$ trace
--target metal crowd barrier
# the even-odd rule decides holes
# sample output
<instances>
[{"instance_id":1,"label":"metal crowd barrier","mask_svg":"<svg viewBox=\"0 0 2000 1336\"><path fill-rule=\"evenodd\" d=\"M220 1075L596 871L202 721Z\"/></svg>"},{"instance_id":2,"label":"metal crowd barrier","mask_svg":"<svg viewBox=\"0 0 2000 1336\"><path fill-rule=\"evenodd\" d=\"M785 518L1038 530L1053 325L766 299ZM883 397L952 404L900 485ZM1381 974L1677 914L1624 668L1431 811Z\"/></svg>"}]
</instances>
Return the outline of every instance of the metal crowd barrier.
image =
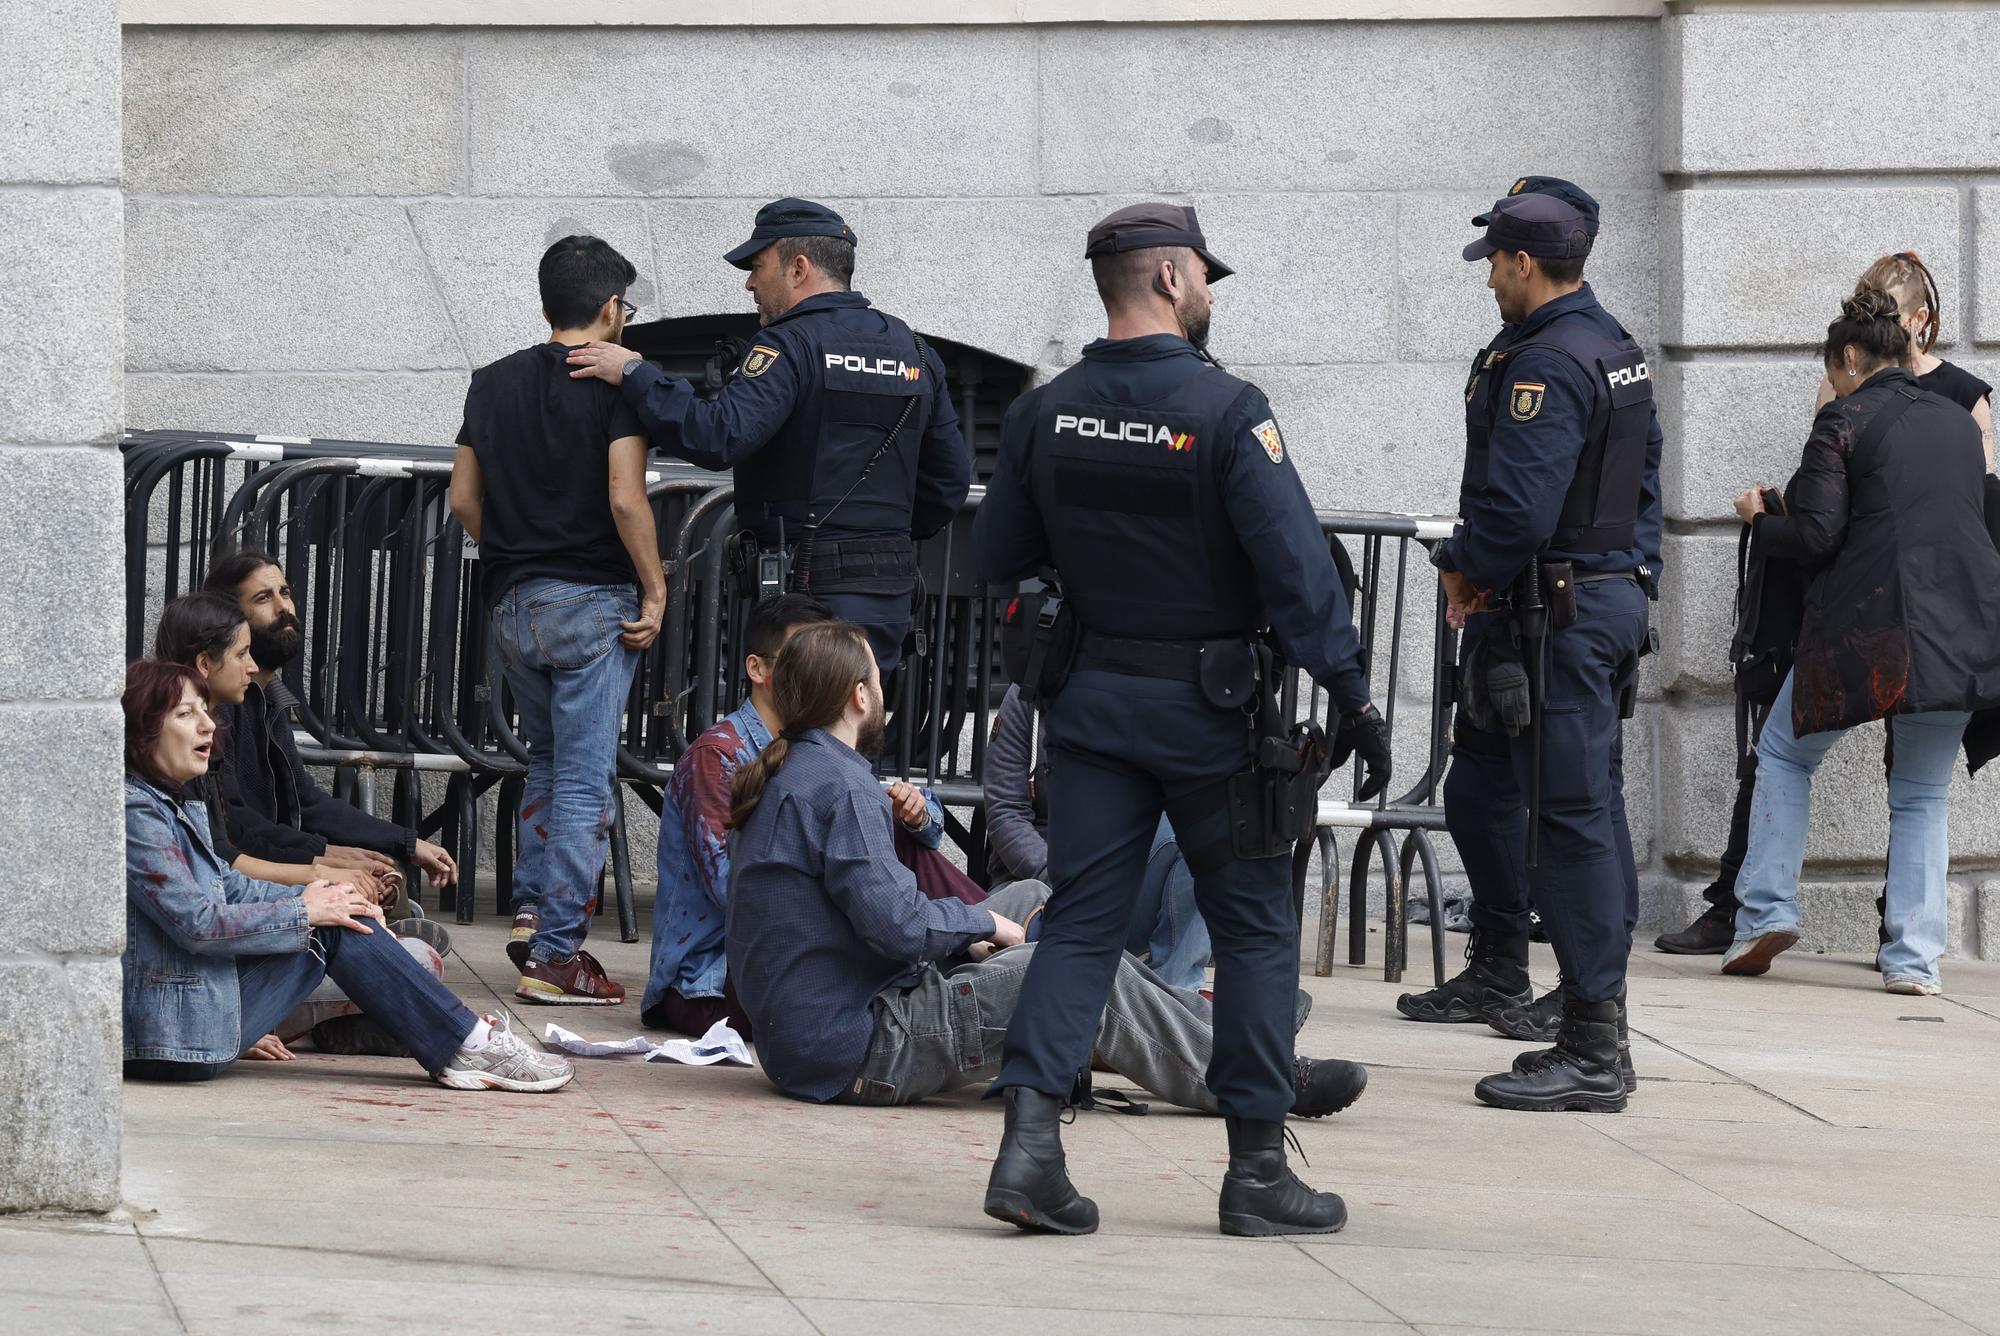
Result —
<instances>
[{"instance_id":1,"label":"metal crowd barrier","mask_svg":"<svg viewBox=\"0 0 2000 1336\"><path fill-rule=\"evenodd\" d=\"M491 638L478 561L447 506L450 447L176 432L137 432L127 439L127 652L146 653L159 603L197 586L213 554L243 542L269 548L286 565L307 637L307 651L284 674L297 697L304 759L335 768L337 793L367 805L378 771L391 772L393 817L454 850L462 881L443 906L471 922L478 882L479 801L496 798L495 911L507 913L525 756ZM1386 893L1385 978L1399 980L1406 965L1409 879L1420 869L1435 925L1442 925L1442 888L1430 832L1444 828L1439 792L1448 746L1455 642L1421 550L1450 532L1447 518L1327 512L1319 517L1331 543L1346 541L1357 551L1356 619L1393 737L1415 732L1423 743L1421 774L1370 804L1322 795L1315 838L1294 859L1294 894L1303 912L1313 854L1321 863L1316 974L1330 974L1341 884L1340 831L1356 832L1348 865L1349 963L1366 963L1367 889L1378 854ZM736 525L728 479L669 462L648 474L670 595L661 636L641 658L622 723L609 874L623 941L638 937L624 813L629 791L657 813L672 766L692 739L740 702L746 600L737 593L726 544ZM918 550L925 591L916 612L917 646L890 684L890 731L880 770L931 786L946 809L948 831L976 879L985 879L983 764L994 713L1007 684L998 656L999 598L973 576L968 559L970 525L984 492L976 486L956 522ZM1287 704L1330 726L1324 692L1295 673ZM1422 616L1434 632L1428 664L1406 664L1405 631ZM1404 707L1397 695L1419 668L1426 675L1419 705ZM421 777L444 776L444 798L426 812ZM1443 937L1433 928L1433 966L1443 981Z\"/></svg>"}]
</instances>

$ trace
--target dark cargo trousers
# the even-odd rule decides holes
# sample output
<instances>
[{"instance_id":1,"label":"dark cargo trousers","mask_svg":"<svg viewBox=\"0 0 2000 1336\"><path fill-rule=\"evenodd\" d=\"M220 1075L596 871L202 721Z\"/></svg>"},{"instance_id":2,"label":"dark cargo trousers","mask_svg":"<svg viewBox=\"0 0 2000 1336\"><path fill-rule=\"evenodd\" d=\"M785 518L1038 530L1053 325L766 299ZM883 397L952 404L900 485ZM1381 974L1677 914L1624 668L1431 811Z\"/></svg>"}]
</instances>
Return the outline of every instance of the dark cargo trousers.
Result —
<instances>
[{"instance_id":1,"label":"dark cargo trousers","mask_svg":"<svg viewBox=\"0 0 2000 1336\"><path fill-rule=\"evenodd\" d=\"M1540 840L1537 868L1526 867L1527 793L1532 757L1527 739L1472 727L1461 708L1456 720L1452 764L1444 786L1447 823L1473 889L1473 926L1498 937L1526 936L1530 905L1541 914L1568 990L1582 1002L1608 1001L1622 990L1637 911L1637 878L1623 796L1621 697L1636 676L1647 625L1647 595L1632 581L1610 580L1578 586L1579 620L1551 635L1542 734ZM1495 618L1467 636L1508 634L1505 622Z\"/></svg>"},{"instance_id":2,"label":"dark cargo trousers","mask_svg":"<svg viewBox=\"0 0 2000 1336\"><path fill-rule=\"evenodd\" d=\"M1206 1082L1221 1113L1269 1122L1285 1119L1295 1099L1292 1066L1299 953L1288 857L1243 861L1228 854L1228 812L1221 806L1190 814L1188 800L1250 765L1250 734L1244 714L1209 706L1193 682L1082 670L1046 706L1049 754L1049 860L1053 890L1005 1044L1003 1068L992 1090L1022 1085L1061 1099L1090 1059L1100 1018L1123 958L1132 912L1160 816L1166 811L1194 875L1197 907L1209 927L1216 970L1213 1046Z\"/></svg>"}]
</instances>

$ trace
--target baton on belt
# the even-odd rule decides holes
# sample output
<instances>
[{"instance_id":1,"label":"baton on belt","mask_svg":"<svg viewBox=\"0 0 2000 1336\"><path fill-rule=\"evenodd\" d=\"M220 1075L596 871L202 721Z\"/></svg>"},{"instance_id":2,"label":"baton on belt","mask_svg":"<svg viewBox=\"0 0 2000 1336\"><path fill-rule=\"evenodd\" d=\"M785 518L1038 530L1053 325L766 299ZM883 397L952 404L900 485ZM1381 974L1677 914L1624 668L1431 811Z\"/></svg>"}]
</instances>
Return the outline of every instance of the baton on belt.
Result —
<instances>
[{"instance_id":1,"label":"baton on belt","mask_svg":"<svg viewBox=\"0 0 2000 1336\"><path fill-rule=\"evenodd\" d=\"M1526 865L1530 868L1537 866L1543 761L1542 722L1545 691L1544 657L1550 617L1543 593L1540 562L1532 559L1522 579L1515 607L1516 633L1528 675L1530 718L1523 735L1529 754L1526 796L1528 826L1526 834Z\"/></svg>"}]
</instances>

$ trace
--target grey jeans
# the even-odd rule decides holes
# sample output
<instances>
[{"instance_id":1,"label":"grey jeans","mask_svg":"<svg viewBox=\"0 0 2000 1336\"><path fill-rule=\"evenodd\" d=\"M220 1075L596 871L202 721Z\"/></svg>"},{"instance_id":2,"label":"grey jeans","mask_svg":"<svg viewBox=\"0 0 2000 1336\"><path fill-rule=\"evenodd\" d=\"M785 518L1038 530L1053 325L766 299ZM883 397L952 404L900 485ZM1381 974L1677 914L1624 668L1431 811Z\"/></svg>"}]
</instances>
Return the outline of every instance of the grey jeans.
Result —
<instances>
[{"instance_id":1,"label":"grey jeans","mask_svg":"<svg viewBox=\"0 0 2000 1336\"><path fill-rule=\"evenodd\" d=\"M904 1105L998 1075L1005 1036L1035 944L1003 950L984 961L927 966L915 986L883 992L873 1000L874 1030L866 1060L842 1101L867 1105ZM1122 956L1095 1042L1095 1052L1110 1068L1164 1100L1203 1112L1219 1111L1205 1080L1213 1043L1211 1003L1195 991L1171 988L1129 954ZM984 902L986 908L1018 922L1048 897L1047 886L1032 881L1013 883Z\"/></svg>"}]
</instances>

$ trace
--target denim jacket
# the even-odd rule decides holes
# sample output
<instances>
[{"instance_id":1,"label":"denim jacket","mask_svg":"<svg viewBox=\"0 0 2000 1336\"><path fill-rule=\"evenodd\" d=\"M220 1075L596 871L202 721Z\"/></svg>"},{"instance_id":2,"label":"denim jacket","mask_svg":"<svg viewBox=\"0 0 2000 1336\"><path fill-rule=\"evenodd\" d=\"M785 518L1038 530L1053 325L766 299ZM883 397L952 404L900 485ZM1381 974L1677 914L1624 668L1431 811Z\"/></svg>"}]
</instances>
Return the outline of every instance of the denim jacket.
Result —
<instances>
[{"instance_id":1,"label":"denim jacket","mask_svg":"<svg viewBox=\"0 0 2000 1336\"><path fill-rule=\"evenodd\" d=\"M223 861L212 846L204 803L175 799L153 785L128 775L124 784L127 837L127 937L123 960L124 1058L213 1063L231 1061L240 1054L242 1022L236 956L278 954L306 950L311 934L302 890L246 877Z\"/></svg>"}]
</instances>

